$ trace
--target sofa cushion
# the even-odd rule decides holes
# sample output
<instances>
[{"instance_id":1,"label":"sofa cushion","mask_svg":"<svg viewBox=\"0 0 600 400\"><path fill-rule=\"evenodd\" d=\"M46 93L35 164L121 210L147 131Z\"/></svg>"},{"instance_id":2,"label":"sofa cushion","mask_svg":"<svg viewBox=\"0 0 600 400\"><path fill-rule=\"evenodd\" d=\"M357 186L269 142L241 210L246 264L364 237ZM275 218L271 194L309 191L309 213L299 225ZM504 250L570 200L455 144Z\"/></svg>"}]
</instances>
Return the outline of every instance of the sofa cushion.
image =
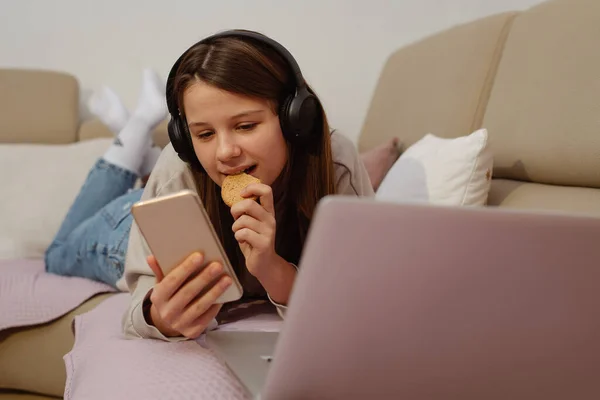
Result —
<instances>
[{"instance_id":1,"label":"sofa cushion","mask_svg":"<svg viewBox=\"0 0 600 400\"><path fill-rule=\"evenodd\" d=\"M408 148L430 131L441 137L458 137L480 128L483 111L482 105L485 100L508 28L515 13L506 13L489 17L450 29L398 50L387 60L377 84L359 139L359 151L365 151L393 137L397 137Z\"/></svg>"},{"instance_id":2,"label":"sofa cushion","mask_svg":"<svg viewBox=\"0 0 600 400\"><path fill-rule=\"evenodd\" d=\"M493 179L488 198L488 205L493 206L522 209L538 209L572 213L586 213L597 217L600 216L600 190L590 188L570 187L558 186L501 179Z\"/></svg>"},{"instance_id":3,"label":"sofa cushion","mask_svg":"<svg viewBox=\"0 0 600 400\"><path fill-rule=\"evenodd\" d=\"M77 129L79 121L79 92L78 83L74 77L68 74L59 72L17 69L0 69L0 143L69 143L77 140Z\"/></svg>"},{"instance_id":4,"label":"sofa cushion","mask_svg":"<svg viewBox=\"0 0 600 400\"><path fill-rule=\"evenodd\" d=\"M394 164L384 179L375 196L379 200L403 203L426 203L450 206L485 206L490 186L493 164L493 157L488 145L488 133L484 128L465 136L452 139L438 137L428 133L419 141L407 149Z\"/></svg>"},{"instance_id":5,"label":"sofa cushion","mask_svg":"<svg viewBox=\"0 0 600 400\"><path fill-rule=\"evenodd\" d=\"M62 317L48 323L39 325L13 329L0 332L0 388L9 389L17 389L61 397L63 396L66 379L66 372L63 357L72 349L74 342L74 337L72 329L72 322L75 316L89 311L104 300L115 294L103 294L96 296L85 302L80 306Z\"/></svg>"},{"instance_id":6,"label":"sofa cushion","mask_svg":"<svg viewBox=\"0 0 600 400\"><path fill-rule=\"evenodd\" d=\"M545 2L516 17L509 34L484 118L483 124L490 132L490 142L495 158L494 177L558 185L600 187L600 54L598 40L600 36L600 0L560 0Z\"/></svg>"},{"instance_id":7,"label":"sofa cushion","mask_svg":"<svg viewBox=\"0 0 600 400\"><path fill-rule=\"evenodd\" d=\"M61 225L63 219L78 193L91 167L111 144L112 139L98 139L62 145L24 144L0 144L0 186L2 190L0 201L0 259L42 258L46 249Z\"/></svg>"}]
</instances>

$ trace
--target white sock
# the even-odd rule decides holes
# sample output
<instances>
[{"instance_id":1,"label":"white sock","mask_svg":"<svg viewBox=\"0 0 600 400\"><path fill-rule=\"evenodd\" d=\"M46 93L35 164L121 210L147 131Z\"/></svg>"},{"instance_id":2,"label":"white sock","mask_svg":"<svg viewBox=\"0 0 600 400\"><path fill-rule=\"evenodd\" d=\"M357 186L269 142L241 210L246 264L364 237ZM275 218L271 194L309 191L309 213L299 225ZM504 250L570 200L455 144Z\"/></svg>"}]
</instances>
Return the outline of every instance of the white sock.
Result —
<instances>
[{"instance_id":1,"label":"white sock","mask_svg":"<svg viewBox=\"0 0 600 400\"><path fill-rule=\"evenodd\" d=\"M100 91L94 93L88 101L88 107L91 113L98 117L116 136L125 126L129 118L129 112L126 108L117 94L111 89L109 87L103 86Z\"/></svg>"},{"instance_id":2,"label":"white sock","mask_svg":"<svg viewBox=\"0 0 600 400\"><path fill-rule=\"evenodd\" d=\"M151 125L153 129L162 121L167 117L167 109L165 95L165 87L166 83L152 70L147 68L143 72L143 77L142 86L136 109L133 114L144 119Z\"/></svg>"},{"instance_id":3,"label":"white sock","mask_svg":"<svg viewBox=\"0 0 600 400\"><path fill-rule=\"evenodd\" d=\"M143 159L140 169L141 176L144 177L150 175L162 151L161 147L156 146L152 146L146 153Z\"/></svg>"},{"instance_id":4,"label":"white sock","mask_svg":"<svg viewBox=\"0 0 600 400\"><path fill-rule=\"evenodd\" d=\"M157 125L166 118L167 110L164 92L164 84L155 72L149 69L144 69L142 86L137 106L132 115L113 143L104 155L105 160L128 170L140 176L141 168L144 158L152 146L152 134Z\"/></svg>"}]
</instances>

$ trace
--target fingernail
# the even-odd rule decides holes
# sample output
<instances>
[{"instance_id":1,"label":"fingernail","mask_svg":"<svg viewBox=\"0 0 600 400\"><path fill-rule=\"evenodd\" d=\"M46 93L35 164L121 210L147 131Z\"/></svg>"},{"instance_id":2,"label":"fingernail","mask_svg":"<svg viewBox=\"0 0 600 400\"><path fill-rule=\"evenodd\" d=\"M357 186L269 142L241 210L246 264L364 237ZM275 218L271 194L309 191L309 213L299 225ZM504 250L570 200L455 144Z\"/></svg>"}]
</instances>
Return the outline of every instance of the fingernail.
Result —
<instances>
[{"instance_id":1,"label":"fingernail","mask_svg":"<svg viewBox=\"0 0 600 400\"><path fill-rule=\"evenodd\" d=\"M200 265L202 263L203 259L203 257L199 254L197 254L193 256L192 261L195 265Z\"/></svg>"}]
</instances>

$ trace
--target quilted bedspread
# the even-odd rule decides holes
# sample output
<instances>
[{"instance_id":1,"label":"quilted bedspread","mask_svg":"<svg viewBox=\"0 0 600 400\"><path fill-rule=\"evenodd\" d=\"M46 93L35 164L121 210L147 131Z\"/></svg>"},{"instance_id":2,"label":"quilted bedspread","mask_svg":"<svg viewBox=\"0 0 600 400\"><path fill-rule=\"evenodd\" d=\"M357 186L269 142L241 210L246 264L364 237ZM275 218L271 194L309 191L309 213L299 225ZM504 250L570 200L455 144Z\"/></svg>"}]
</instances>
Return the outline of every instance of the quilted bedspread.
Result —
<instances>
[{"instance_id":1,"label":"quilted bedspread","mask_svg":"<svg viewBox=\"0 0 600 400\"><path fill-rule=\"evenodd\" d=\"M29 260L0 260L0 330L39 324L51 321L71 311L96 294L115 291L110 286L84 278L59 276L45 272L43 260L39 259Z\"/></svg>"}]
</instances>

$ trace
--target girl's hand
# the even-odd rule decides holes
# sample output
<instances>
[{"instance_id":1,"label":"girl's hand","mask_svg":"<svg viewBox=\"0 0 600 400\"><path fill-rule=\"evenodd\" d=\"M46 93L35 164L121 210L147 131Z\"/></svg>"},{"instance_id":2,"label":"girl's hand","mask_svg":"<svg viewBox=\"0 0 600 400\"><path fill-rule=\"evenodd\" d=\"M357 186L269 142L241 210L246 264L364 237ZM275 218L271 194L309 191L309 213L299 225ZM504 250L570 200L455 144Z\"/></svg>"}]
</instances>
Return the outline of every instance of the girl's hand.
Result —
<instances>
[{"instance_id":1,"label":"girl's hand","mask_svg":"<svg viewBox=\"0 0 600 400\"><path fill-rule=\"evenodd\" d=\"M223 275L224 270L221 264L217 262L210 263L200 272L204 259L202 254L194 253L179 265L164 276L154 256L149 256L147 261L157 278L157 282L153 289L150 299L152 303L150 310L151 323L166 336L177 336L182 335L193 340L200 336L220 310L222 305L214 303L226 290L232 283L231 277Z\"/></svg>"},{"instance_id":2,"label":"girl's hand","mask_svg":"<svg viewBox=\"0 0 600 400\"><path fill-rule=\"evenodd\" d=\"M241 196L247 198L233 205L230 211L235 221L232 228L246 261L246 266L250 273L256 277L264 274L266 270L278 260L278 256L275 251L275 243L276 225L272 187L261 183L254 183L249 185L242 191ZM260 200L260 204L254 200L246 197L257 196Z\"/></svg>"}]
</instances>

